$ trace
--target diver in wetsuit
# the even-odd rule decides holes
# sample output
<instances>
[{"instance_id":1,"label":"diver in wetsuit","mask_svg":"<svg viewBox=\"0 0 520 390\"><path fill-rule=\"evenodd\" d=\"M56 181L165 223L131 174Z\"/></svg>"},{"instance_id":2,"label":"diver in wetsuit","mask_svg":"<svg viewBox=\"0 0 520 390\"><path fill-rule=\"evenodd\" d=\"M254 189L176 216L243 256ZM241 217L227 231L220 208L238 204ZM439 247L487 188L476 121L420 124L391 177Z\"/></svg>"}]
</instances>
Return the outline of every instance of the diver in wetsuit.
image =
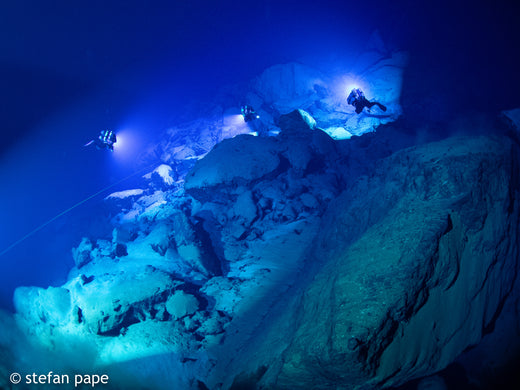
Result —
<instances>
[{"instance_id":1,"label":"diver in wetsuit","mask_svg":"<svg viewBox=\"0 0 520 390\"><path fill-rule=\"evenodd\" d=\"M257 115L253 107L249 105L243 105L241 108L241 113L244 118L245 122L248 122L259 118L259 115Z\"/></svg>"},{"instance_id":2,"label":"diver in wetsuit","mask_svg":"<svg viewBox=\"0 0 520 390\"><path fill-rule=\"evenodd\" d=\"M386 112L387 108L383 105L377 102L371 102L367 100L363 92L358 88L353 88L349 95L348 94L347 103L355 107L355 113L360 114L366 106L370 110L376 104L382 111Z\"/></svg>"},{"instance_id":3,"label":"diver in wetsuit","mask_svg":"<svg viewBox=\"0 0 520 390\"><path fill-rule=\"evenodd\" d=\"M83 146L88 146L92 144L95 144L96 148L99 149L107 149L111 151L115 150L114 149L114 145L117 141L117 139L115 133L111 130L102 130L98 138L94 140L92 140Z\"/></svg>"}]
</instances>

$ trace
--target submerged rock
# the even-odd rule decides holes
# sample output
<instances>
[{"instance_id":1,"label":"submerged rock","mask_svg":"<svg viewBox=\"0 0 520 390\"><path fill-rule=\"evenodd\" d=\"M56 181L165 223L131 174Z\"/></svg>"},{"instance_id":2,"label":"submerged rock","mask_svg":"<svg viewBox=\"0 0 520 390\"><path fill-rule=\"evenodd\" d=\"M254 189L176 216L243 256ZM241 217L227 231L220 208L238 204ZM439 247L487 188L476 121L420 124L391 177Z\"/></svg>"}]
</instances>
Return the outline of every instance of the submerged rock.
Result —
<instances>
[{"instance_id":1,"label":"submerged rock","mask_svg":"<svg viewBox=\"0 0 520 390\"><path fill-rule=\"evenodd\" d=\"M186 176L185 187L186 191L193 191L222 184L229 184L234 183L241 184L248 183L254 180L259 179L275 170L280 163L277 153L277 144L274 138L261 138L248 135L241 135L229 140L225 140L216 146L207 157L197 162L193 170Z\"/></svg>"},{"instance_id":2,"label":"submerged rock","mask_svg":"<svg viewBox=\"0 0 520 390\"><path fill-rule=\"evenodd\" d=\"M273 66L267 69L253 81L253 88L267 104L271 104L280 112L286 112L291 111L299 107L303 107L304 109L320 98L319 93L321 88L325 88L324 75L316 69L295 62L286 64Z\"/></svg>"},{"instance_id":3,"label":"submerged rock","mask_svg":"<svg viewBox=\"0 0 520 390\"><path fill-rule=\"evenodd\" d=\"M518 151L507 139L481 137L452 139L397 153L383 161L371 177L363 178L335 202L322 228L320 240L313 255L314 260L327 259L310 284L304 287L303 303L292 309L299 320L275 382L279 388L336 386L348 385L350 389L368 382L375 387L400 385L409 380L430 374L445 367L467 348L477 344L493 325L511 291L518 270L519 202L518 159L513 157Z\"/></svg>"},{"instance_id":4,"label":"submerged rock","mask_svg":"<svg viewBox=\"0 0 520 390\"><path fill-rule=\"evenodd\" d=\"M93 245L88 238L84 237L78 247L72 249L72 254L76 268L80 268L92 260L91 253L93 249Z\"/></svg>"},{"instance_id":5,"label":"submerged rock","mask_svg":"<svg viewBox=\"0 0 520 390\"><path fill-rule=\"evenodd\" d=\"M171 295L168 299L165 304L167 312L171 314L173 319L177 319L185 317L185 316L194 314L198 308L198 303L196 298L192 295L187 294L182 291L178 291Z\"/></svg>"},{"instance_id":6,"label":"submerged rock","mask_svg":"<svg viewBox=\"0 0 520 390\"><path fill-rule=\"evenodd\" d=\"M510 110L506 110L501 113L501 117L503 121L507 124L512 131L513 135L517 140L519 143L520 141L520 108Z\"/></svg>"},{"instance_id":7,"label":"submerged rock","mask_svg":"<svg viewBox=\"0 0 520 390\"><path fill-rule=\"evenodd\" d=\"M161 164L150 173L145 175L144 174L144 178L151 180L154 185L159 188L166 188L173 185L175 181L174 174L172 169L169 165L165 164Z\"/></svg>"},{"instance_id":8,"label":"submerged rock","mask_svg":"<svg viewBox=\"0 0 520 390\"><path fill-rule=\"evenodd\" d=\"M511 322L518 321L518 296L520 197L518 145L506 137L463 137L407 148L416 142L394 126L339 142L326 133L360 134L400 116L398 79L405 59L401 54L387 52L378 39L359 65L375 76L369 97L390 99L388 116L355 115L345 101L345 85L297 63L273 67L256 79L249 97L261 116L257 121L277 137L256 137L245 134L253 130L233 110L217 107L209 116L169 130L166 142L149 152L165 161L146 177L149 188L117 192L105 199L111 215L111 236L84 238L73 252L75 265L62 287L20 287L15 293L16 325L35 348L62 358L64 371L83 372L86 366L109 373L117 388L225 389L246 387L267 389L386 388L424 377L419 386L444 388L441 378L431 376L458 359L466 363L476 357L462 352L470 348L490 353L491 348L481 341L485 334L501 345L509 342L493 333L495 325L515 336L515 328L504 325L503 312ZM3 360L9 360L9 369L28 366L25 356L0 336ZM0 317L0 327L15 326ZM47 367L35 358L31 367ZM516 344L509 343L511 357L517 350Z\"/></svg>"},{"instance_id":9,"label":"submerged rock","mask_svg":"<svg viewBox=\"0 0 520 390\"><path fill-rule=\"evenodd\" d=\"M299 109L291 112L291 113L281 116L278 122L283 135L284 134L291 133L299 134L302 132L306 133L310 130L315 130L317 125L315 119L309 114L303 110Z\"/></svg>"},{"instance_id":10,"label":"submerged rock","mask_svg":"<svg viewBox=\"0 0 520 390\"><path fill-rule=\"evenodd\" d=\"M195 165L186 182L188 197L174 198L168 191L142 195L133 205L134 219L115 217L113 239L83 240L74 253L77 264L62 287L18 288L15 298L17 324L35 345L71 358L70 367L81 367L84 362L74 360L67 345L72 338L105 370L120 383L144 386L149 378L135 370L136 364L153 365L152 356L169 356L163 363L174 375L154 380L157 387L200 388L195 379L208 388L228 389L244 384L261 388L286 389L329 388L376 388L398 386L410 380L429 376L453 363L462 352L477 344L494 328L503 308L516 319L508 302L518 302L514 287L519 266L520 188L518 146L506 137L461 137L396 151L403 141L369 134L338 145L312 123L307 114L297 111L281 118L283 130L278 138L240 136L223 142ZM443 386L441 379L424 379L420 386Z\"/></svg>"},{"instance_id":11,"label":"submerged rock","mask_svg":"<svg viewBox=\"0 0 520 390\"><path fill-rule=\"evenodd\" d=\"M173 170L168 172L166 181L156 180L165 187L171 186L182 180L195 163L206 155L214 146L227 139L243 134L277 135L280 130L278 121L280 116L301 109L309 113L321 128L334 139L347 139L354 135L360 135L373 131L382 125L396 121L402 113L400 101L402 79L408 56L403 52L393 52L382 48L381 39L376 33L370 41L365 54L359 60L341 69L317 69L307 65L294 62L276 65L268 68L245 86L236 86L225 89L210 102L198 105L197 118L185 121L168 129L163 140L157 144L151 145L140 159L149 164L156 161L158 157ZM386 112L364 112L360 115L356 114L353 107L348 105L346 99L353 86L361 87L369 99L379 101L389 108ZM244 101L255 108L259 118L252 122L246 123L241 115L238 103ZM154 176L162 176L158 171Z\"/></svg>"}]
</instances>

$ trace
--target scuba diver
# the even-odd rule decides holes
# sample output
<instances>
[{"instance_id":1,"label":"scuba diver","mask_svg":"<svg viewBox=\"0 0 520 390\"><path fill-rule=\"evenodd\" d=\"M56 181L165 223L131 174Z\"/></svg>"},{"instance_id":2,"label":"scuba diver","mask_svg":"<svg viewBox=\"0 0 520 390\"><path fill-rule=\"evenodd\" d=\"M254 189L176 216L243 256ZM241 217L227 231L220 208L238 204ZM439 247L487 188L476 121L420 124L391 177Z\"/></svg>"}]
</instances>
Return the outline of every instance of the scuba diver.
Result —
<instances>
[{"instance_id":1,"label":"scuba diver","mask_svg":"<svg viewBox=\"0 0 520 390\"><path fill-rule=\"evenodd\" d=\"M367 100L363 92L358 88L353 88L349 95L348 94L347 103L355 107L355 113L360 114L366 106L370 110L376 104L382 111L386 112L387 108L383 105L377 102L371 102Z\"/></svg>"},{"instance_id":2,"label":"scuba diver","mask_svg":"<svg viewBox=\"0 0 520 390\"><path fill-rule=\"evenodd\" d=\"M96 148L99 149L107 149L111 151L115 150L114 149L114 145L117 141L117 139L115 133L111 130L102 130L98 138L94 140L92 140L83 146L88 146L92 144L95 144Z\"/></svg>"},{"instance_id":3,"label":"scuba diver","mask_svg":"<svg viewBox=\"0 0 520 390\"><path fill-rule=\"evenodd\" d=\"M249 105L243 105L241 108L241 113L244 118L245 122L248 122L259 118L259 115L257 115L253 107Z\"/></svg>"}]
</instances>

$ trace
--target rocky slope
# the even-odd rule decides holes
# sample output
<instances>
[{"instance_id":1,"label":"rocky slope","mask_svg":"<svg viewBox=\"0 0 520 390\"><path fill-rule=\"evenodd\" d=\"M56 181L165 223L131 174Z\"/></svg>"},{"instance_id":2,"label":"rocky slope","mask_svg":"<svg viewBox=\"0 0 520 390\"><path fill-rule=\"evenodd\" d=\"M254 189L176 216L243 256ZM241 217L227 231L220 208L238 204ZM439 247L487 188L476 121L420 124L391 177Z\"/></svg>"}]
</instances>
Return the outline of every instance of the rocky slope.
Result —
<instances>
[{"instance_id":1,"label":"rocky slope","mask_svg":"<svg viewBox=\"0 0 520 390\"><path fill-rule=\"evenodd\" d=\"M47 288L23 287L15 291L16 326L30 343L2 341L10 367L71 372L108 372L113 388L237 389L242 388L377 388L395 386L442 370L491 331L505 306L518 303L517 292L520 177L517 144L504 136L450 138L439 142L415 146L394 127L344 141L333 141L307 112L298 110L279 118L280 134L276 137L238 136L219 143L205 158L198 160L186 178L183 191L165 166L148 175L148 188L114 194L106 200L115 212L113 237L86 238L72 251L76 264L64 286ZM51 364L41 356L58 356Z\"/></svg>"},{"instance_id":2,"label":"rocky slope","mask_svg":"<svg viewBox=\"0 0 520 390\"><path fill-rule=\"evenodd\" d=\"M400 101L402 77L407 61L407 54L403 52L393 52L386 49L376 33L369 42L366 52L354 63L342 69L325 70L294 62L272 66L245 85L238 85L225 88L210 102L203 103L197 102L190 108L186 108L186 120L177 121L176 125L166 130L162 141L149 147L148 152L141 157L146 162L155 161L158 157L175 171L177 177L182 179L195 161L209 152L213 146L225 139L241 134L276 135L280 131L279 116L301 108L312 115L325 132L335 139L347 139L354 135L361 135L375 130L381 125L391 123L398 119L402 113ZM354 112L354 108L346 103L346 99L350 90L355 87L362 88L368 99L380 101L389 108L385 113L375 109L371 112L366 111L359 115ZM252 122L244 123L239 110L242 104L251 104L259 115L258 119Z\"/></svg>"},{"instance_id":3,"label":"rocky slope","mask_svg":"<svg viewBox=\"0 0 520 390\"><path fill-rule=\"evenodd\" d=\"M371 177L364 177L352 188L337 199L332 213L326 217L312 260L327 259L310 284L304 288L302 301L295 309L295 318L299 318L292 341L285 352L282 366L276 381L279 388L291 388L305 380L313 388L327 388L341 383L356 387L370 384L380 386L399 385L410 379L427 375L444 368L466 349L478 343L492 328L512 290L517 277L518 265L519 210L518 197L519 184L517 150L509 140L488 138L459 138L402 151L384 160Z\"/></svg>"},{"instance_id":4,"label":"rocky slope","mask_svg":"<svg viewBox=\"0 0 520 390\"><path fill-rule=\"evenodd\" d=\"M142 159L158 161L156 169L144 176L141 187L115 193L105 198L107 211L112 217L109 236L83 238L72 251L75 264L65 284L56 288L18 287L14 297L16 315L0 314L0 387L8 387L8 372L108 373L111 388L239 389L248 388L281 389L364 389L392 387L436 373L456 361L462 364L472 381L491 383L492 372L481 376L482 355L496 368L505 367L519 352L520 327L519 247L520 168L516 111L505 113L512 130L506 135L454 137L431 143L434 135L415 137L398 125L400 80L405 58L402 53L383 53L376 48L360 58L358 78L348 74L331 76L297 63L271 67L244 88L231 89L203 109L199 118L168 130L162 142L152 147ZM358 116L345 104L346 88L370 75L371 86L362 86L370 97L382 99L390 110L383 116L368 112ZM257 108L261 118L246 125L237 110L239 96Z\"/></svg>"}]
</instances>

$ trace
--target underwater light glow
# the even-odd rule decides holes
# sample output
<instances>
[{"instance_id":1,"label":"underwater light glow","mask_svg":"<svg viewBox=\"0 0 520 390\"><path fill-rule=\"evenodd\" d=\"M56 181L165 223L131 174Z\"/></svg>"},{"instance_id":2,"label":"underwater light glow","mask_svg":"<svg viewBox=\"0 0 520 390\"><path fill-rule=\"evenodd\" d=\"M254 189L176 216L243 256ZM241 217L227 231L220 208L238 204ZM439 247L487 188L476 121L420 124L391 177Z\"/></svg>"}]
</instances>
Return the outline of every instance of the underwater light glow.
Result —
<instances>
[{"instance_id":1,"label":"underwater light glow","mask_svg":"<svg viewBox=\"0 0 520 390\"><path fill-rule=\"evenodd\" d=\"M342 105L347 106L347 98L352 89L358 88L365 92L365 94L370 95L370 88L368 84L360 77L356 75L350 74L346 74L339 77L333 82L333 86L331 87L331 91L334 97L334 100Z\"/></svg>"},{"instance_id":2,"label":"underwater light glow","mask_svg":"<svg viewBox=\"0 0 520 390\"><path fill-rule=\"evenodd\" d=\"M139 131L134 129L126 128L120 131L116 131L117 141L114 145L114 155L116 159L122 161L127 162L133 158L137 157L139 152L144 149L145 143L143 143L142 137Z\"/></svg>"},{"instance_id":3,"label":"underwater light glow","mask_svg":"<svg viewBox=\"0 0 520 390\"><path fill-rule=\"evenodd\" d=\"M223 138L231 138L237 135L242 134L250 134L256 131L251 127L249 123L245 122L244 117L240 114L230 114L223 117L223 125L222 134Z\"/></svg>"}]
</instances>

